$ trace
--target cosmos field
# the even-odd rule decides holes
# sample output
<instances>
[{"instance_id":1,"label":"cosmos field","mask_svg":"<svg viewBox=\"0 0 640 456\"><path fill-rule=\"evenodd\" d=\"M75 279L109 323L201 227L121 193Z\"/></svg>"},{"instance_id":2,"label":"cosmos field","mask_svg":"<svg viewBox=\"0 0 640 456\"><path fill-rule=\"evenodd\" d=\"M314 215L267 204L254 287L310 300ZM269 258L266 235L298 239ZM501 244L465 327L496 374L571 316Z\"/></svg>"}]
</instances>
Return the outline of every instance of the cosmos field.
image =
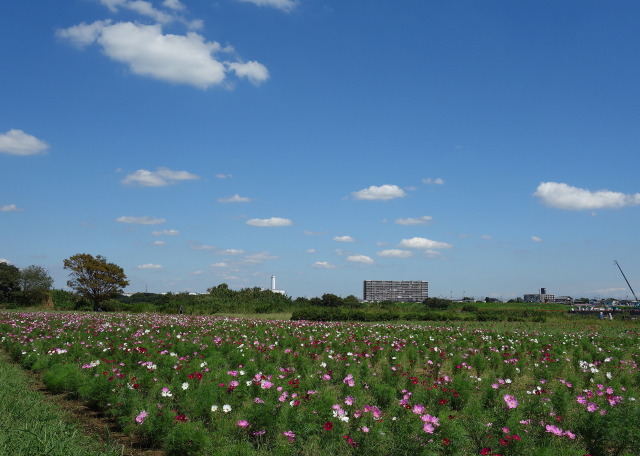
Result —
<instances>
[{"instance_id":1,"label":"cosmos field","mask_svg":"<svg viewBox=\"0 0 640 456\"><path fill-rule=\"evenodd\" d=\"M114 419L123 430L170 454L289 455L349 454L384 455L640 455L640 373L638 366L640 335L636 322L566 321L559 323L479 323L424 325L329 323L218 317L76 313L32 313L0 312L0 345L24 367L39 372L48 389L82 399Z\"/></svg>"}]
</instances>

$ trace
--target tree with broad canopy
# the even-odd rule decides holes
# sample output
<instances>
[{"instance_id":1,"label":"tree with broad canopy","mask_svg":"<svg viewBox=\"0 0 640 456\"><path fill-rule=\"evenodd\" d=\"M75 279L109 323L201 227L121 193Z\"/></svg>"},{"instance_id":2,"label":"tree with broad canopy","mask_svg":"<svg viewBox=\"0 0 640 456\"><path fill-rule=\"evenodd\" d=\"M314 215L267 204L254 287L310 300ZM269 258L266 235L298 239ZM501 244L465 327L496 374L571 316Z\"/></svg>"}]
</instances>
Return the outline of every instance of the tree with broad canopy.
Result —
<instances>
[{"instance_id":1,"label":"tree with broad canopy","mask_svg":"<svg viewBox=\"0 0 640 456\"><path fill-rule=\"evenodd\" d=\"M121 293L125 287L129 284L123 269L119 266L113 263L109 263L106 258L100 255L94 257L89 254L77 254L64 260L64 268L70 270L70 279L66 284L72 288L80 295L93 303L94 310L99 310L101 303Z\"/></svg>"}]
</instances>

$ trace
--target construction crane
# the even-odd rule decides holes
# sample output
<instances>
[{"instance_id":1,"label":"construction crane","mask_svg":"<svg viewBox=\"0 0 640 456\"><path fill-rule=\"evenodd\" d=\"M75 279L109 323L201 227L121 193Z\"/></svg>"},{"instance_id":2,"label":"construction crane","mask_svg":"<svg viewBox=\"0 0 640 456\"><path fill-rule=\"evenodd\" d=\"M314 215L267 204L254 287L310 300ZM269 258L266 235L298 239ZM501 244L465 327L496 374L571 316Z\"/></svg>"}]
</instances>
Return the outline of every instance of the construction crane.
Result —
<instances>
[{"instance_id":1,"label":"construction crane","mask_svg":"<svg viewBox=\"0 0 640 456\"><path fill-rule=\"evenodd\" d=\"M635 301L634 302L635 306L638 306L639 304L638 298L637 297L635 293L625 275L620 266L616 260L614 260L614 262L620 271L628 286L631 291Z\"/></svg>"}]
</instances>

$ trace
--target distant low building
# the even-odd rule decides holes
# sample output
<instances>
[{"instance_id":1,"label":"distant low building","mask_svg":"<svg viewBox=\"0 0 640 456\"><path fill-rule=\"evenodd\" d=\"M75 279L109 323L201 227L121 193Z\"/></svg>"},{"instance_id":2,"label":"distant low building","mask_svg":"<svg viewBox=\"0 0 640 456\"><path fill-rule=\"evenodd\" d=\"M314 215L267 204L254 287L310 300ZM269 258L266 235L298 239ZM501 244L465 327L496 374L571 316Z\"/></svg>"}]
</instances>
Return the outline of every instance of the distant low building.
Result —
<instances>
[{"instance_id":1,"label":"distant low building","mask_svg":"<svg viewBox=\"0 0 640 456\"><path fill-rule=\"evenodd\" d=\"M554 301L556 303L568 304L569 305L573 304L574 301L572 297L568 296L558 296L560 297L556 297Z\"/></svg>"},{"instance_id":2,"label":"distant low building","mask_svg":"<svg viewBox=\"0 0 640 456\"><path fill-rule=\"evenodd\" d=\"M555 295L546 293L546 288L541 288L540 293L532 294L525 294L523 297L523 301L526 303L546 303L551 302L551 303L555 302Z\"/></svg>"},{"instance_id":3,"label":"distant low building","mask_svg":"<svg viewBox=\"0 0 640 456\"><path fill-rule=\"evenodd\" d=\"M395 302L421 302L428 298L428 281L385 281L365 280L363 284L363 295L364 301L369 302L394 301Z\"/></svg>"}]
</instances>

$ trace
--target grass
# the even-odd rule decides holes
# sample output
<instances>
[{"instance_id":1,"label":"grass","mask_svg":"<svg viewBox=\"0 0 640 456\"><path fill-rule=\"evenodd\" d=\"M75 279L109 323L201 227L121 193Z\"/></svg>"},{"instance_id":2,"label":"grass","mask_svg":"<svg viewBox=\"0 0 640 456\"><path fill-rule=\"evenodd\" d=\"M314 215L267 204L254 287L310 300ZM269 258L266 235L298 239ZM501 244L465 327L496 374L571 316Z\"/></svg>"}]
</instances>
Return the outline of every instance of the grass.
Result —
<instances>
[{"instance_id":1,"label":"grass","mask_svg":"<svg viewBox=\"0 0 640 456\"><path fill-rule=\"evenodd\" d=\"M51 456L111 456L122 455L122 449L106 448L81 433L75 425L54 405L46 401L42 394L33 390L30 381L21 368L12 364L4 353L0 351L0 422L0 454L18 456L46 455Z\"/></svg>"}]
</instances>

